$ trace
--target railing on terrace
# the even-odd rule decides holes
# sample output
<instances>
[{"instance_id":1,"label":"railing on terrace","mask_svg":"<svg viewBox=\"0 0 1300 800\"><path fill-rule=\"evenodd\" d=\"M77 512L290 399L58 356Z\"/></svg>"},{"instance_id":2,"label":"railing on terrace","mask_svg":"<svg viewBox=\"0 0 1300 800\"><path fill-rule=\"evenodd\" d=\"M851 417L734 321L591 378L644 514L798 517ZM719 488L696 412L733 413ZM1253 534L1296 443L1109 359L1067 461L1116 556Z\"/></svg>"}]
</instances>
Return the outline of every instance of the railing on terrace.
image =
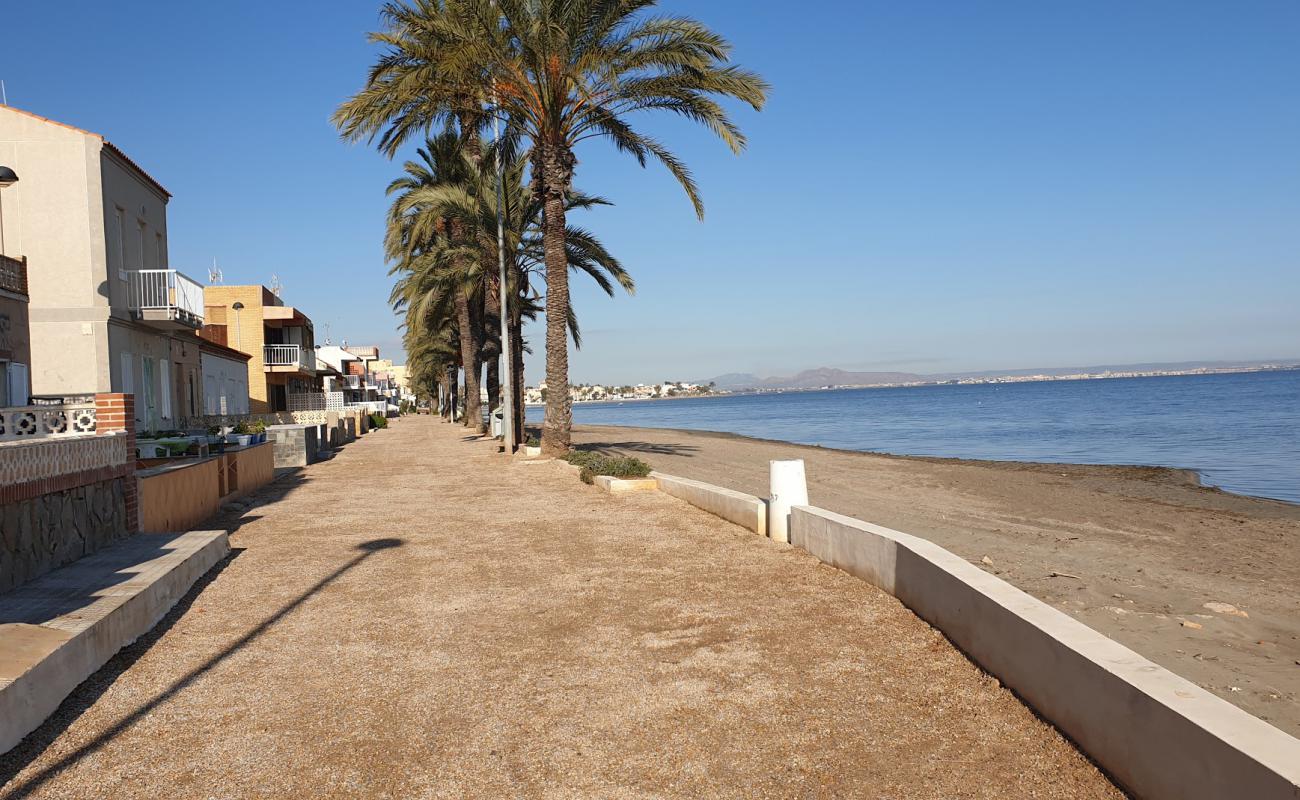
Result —
<instances>
[{"instance_id":1,"label":"railing on terrace","mask_svg":"<svg viewBox=\"0 0 1300 800\"><path fill-rule=\"evenodd\" d=\"M296 344L271 344L264 346L264 364L269 367L296 367L305 371L315 371L315 355L314 351Z\"/></svg>"},{"instance_id":2,"label":"railing on terrace","mask_svg":"<svg viewBox=\"0 0 1300 800\"><path fill-rule=\"evenodd\" d=\"M27 441L39 439L92 434L96 432L96 408L93 401L89 403L73 403L58 405L43 405L0 408L0 442Z\"/></svg>"},{"instance_id":3,"label":"railing on terrace","mask_svg":"<svg viewBox=\"0 0 1300 800\"><path fill-rule=\"evenodd\" d=\"M203 319L203 286L176 270L164 269L135 270L128 273L128 307L133 312L161 312L165 318L202 323Z\"/></svg>"},{"instance_id":4,"label":"railing on terrace","mask_svg":"<svg viewBox=\"0 0 1300 800\"><path fill-rule=\"evenodd\" d=\"M0 289L22 295L28 295L27 268L27 261L26 257L18 259L0 254Z\"/></svg>"},{"instance_id":5,"label":"railing on terrace","mask_svg":"<svg viewBox=\"0 0 1300 800\"><path fill-rule=\"evenodd\" d=\"M345 406L343 392L296 392L287 394L288 408L289 412L332 410L330 411L343 410Z\"/></svg>"}]
</instances>

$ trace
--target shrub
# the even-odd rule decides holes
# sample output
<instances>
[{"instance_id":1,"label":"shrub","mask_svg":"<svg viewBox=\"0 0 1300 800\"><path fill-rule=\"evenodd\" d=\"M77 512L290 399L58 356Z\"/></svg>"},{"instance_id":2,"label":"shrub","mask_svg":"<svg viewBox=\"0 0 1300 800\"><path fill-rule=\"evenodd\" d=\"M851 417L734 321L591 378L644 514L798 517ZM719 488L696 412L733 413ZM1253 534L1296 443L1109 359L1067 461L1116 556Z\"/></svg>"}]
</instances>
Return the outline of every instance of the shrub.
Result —
<instances>
[{"instance_id":1,"label":"shrub","mask_svg":"<svg viewBox=\"0 0 1300 800\"><path fill-rule=\"evenodd\" d=\"M579 476L584 483L591 484L597 475L603 475L619 478L645 478L651 471L651 467L639 459L632 457L609 457L590 451L571 451L564 460L581 468Z\"/></svg>"},{"instance_id":2,"label":"shrub","mask_svg":"<svg viewBox=\"0 0 1300 800\"><path fill-rule=\"evenodd\" d=\"M526 445L530 447L539 447L541 443L539 437L535 435L528 437Z\"/></svg>"},{"instance_id":3,"label":"shrub","mask_svg":"<svg viewBox=\"0 0 1300 800\"><path fill-rule=\"evenodd\" d=\"M384 428L388 427L388 421L386 417L376 412L369 414L371 426L375 428Z\"/></svg>"}]
</instances>

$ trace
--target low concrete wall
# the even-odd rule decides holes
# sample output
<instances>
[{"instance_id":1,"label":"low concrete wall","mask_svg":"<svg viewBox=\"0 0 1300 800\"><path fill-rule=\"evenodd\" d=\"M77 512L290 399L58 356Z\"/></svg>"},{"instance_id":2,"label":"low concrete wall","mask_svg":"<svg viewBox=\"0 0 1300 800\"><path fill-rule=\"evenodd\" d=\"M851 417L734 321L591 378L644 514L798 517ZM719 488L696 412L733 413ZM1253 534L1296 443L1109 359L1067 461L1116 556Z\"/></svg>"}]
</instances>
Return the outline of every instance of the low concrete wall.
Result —
<instances>
[{"instance_id":1,"label":"low concrete wall","mask_svg":"<svg viewBox=\"0 0 1300 800\"><path fill-rule=\"evenodd\" d=\"M601 489L612 494L619 494L646 491L653 491L658 488L657 481L651 478L641 479L623 479L605 475L597 475L594 479L595 484Z\"/></svg>"},{"instance_id":2,"label":"low concrete wall","mask_svg":"<svg viewBox=\"0 0 1300 800\"><path fill-rule=\"evenodd\" d=\"M318 460L319 450L319 426L294 424L296 425L275 425L267 428L268 441L273 447L275 468L304 467Z\"/></svg>"},{"instance_id":3,"label":"low concrete wall","mask_svg":"<svg viewBox=\"0 0 1300 800\"><path fill-rule=\"evenodd\" d=\"M655 472L651 475L658 483L658 488L665 493L678 498L761 535L767 536L767 515L766 502L760 498L690 479Z\"/></svg>"},{"instance_id":4,"label":"low concrete wall","mask_svg":"<svg viewBox=\"0 0 1300 800\"><path fill-rule=\"evenodd\" d=\"M824 561L880 587L944 633L949 639L1061 730L1125 787L1142 798L1297 800L1300 796L1300 741L1151 662L1136 653L928 541L817 508L799 506L791 514L791 542Z\"/></svg>"},{"instance_id":5,"label":"low concrete wall","mask_svg":"<svg viewBox=\"0 0 1300 800\"><path fill-rule=\"evenodd\" d=\"M225 531L193 531L185 534L139 535L73 563L0 598L0 719L0 754L10 750L56 710L72 690L102 667L116 652L151 629L199 579L230 551Z\"/></svg>"},{"instance_id":6,"label":"low concrete wall","mask_svg":"<svg viewBox=\"0 0 1300 800\"><path fill-rule=\"evenodd\" d=\"M140 531L150 533L182 532L190 530L218 512L221 500L217 458L207 458L190 462L144 470L136 473L139 501ZM233 452L225 457L235 457Z\"/></svg>"}]
</instances>

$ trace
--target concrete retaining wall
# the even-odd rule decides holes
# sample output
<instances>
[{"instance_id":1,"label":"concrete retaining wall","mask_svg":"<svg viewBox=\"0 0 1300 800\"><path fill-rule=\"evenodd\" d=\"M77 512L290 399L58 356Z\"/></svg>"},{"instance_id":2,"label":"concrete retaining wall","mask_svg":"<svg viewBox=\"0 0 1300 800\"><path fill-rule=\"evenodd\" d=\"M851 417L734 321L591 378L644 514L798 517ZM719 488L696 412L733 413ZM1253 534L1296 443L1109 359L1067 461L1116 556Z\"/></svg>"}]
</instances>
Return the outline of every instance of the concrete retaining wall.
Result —
<instances>
[{"instance_id":1,"label":"concrete retaining wall","mask_svg":"<svg viewBox=\"0 0 1300 800\"><path fill-rule=\"evenodd\" d=\"M1125 787L1142 798L1289 800L1300 798L1300 741L1153 663L1125 647L926 540L816 508L800 506L791 515L791 542L824 561L880 587L941 631L961 649L1066 734Z\"/></svg>"},{"instance_id":2,"label":"concrete retaining wall","mask_svg":"<svg viewBox=\"0 0 1300 800\"><path fill-rule=\"evenodd\" d=\"M656 479L660 490L761 535L767 536L767 515L766 502L760 498L690 479L654 472L651 477Z\"/></svg>"},{"instance_id":3,"label":"concrete retaining wall","mask_svg":"<svg viewBox=\"0 0 1300 800\"><path fill-rule=\"evenodd\" d=\"M5 658L0 659L0 754L8 751L52 714L72 690L106 663L119 650L151 629L200 578L230 551L225 531L193 531L182 535L138 535L38 579L0 598L0 640Z\"/></svg>"}]
</instances>

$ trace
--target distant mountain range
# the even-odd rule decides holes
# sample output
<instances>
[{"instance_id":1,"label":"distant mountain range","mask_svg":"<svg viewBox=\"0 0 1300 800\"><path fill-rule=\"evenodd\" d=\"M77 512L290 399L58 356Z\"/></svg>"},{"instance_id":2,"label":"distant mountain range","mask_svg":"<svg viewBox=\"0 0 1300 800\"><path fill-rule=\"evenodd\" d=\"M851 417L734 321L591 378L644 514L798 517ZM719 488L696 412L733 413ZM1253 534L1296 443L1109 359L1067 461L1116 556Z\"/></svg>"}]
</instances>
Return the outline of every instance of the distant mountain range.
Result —
<instances>
[{"instance_id":1,"label":"distant mountain range","mask_svg":"<svg viewBox=\"0 0 1300 800\"><path fill-rule=\"evenodd\" d=\"M1216 370L1260 368L1275 366L1300 366L1300 358L1251 361L1176 362L1001 370L930 374L899 372L857 372L825 367L805 370L789 377L778 376L761 377L751 373L730 373L696 383L714 383L718 389L733 391L748 389L810 389L841 386L864 386L933 382L971 378L1019 377L1040 375L1046 377L1115 372L1174 372L1204 369Z\"/></svg>"}]
</instances>

